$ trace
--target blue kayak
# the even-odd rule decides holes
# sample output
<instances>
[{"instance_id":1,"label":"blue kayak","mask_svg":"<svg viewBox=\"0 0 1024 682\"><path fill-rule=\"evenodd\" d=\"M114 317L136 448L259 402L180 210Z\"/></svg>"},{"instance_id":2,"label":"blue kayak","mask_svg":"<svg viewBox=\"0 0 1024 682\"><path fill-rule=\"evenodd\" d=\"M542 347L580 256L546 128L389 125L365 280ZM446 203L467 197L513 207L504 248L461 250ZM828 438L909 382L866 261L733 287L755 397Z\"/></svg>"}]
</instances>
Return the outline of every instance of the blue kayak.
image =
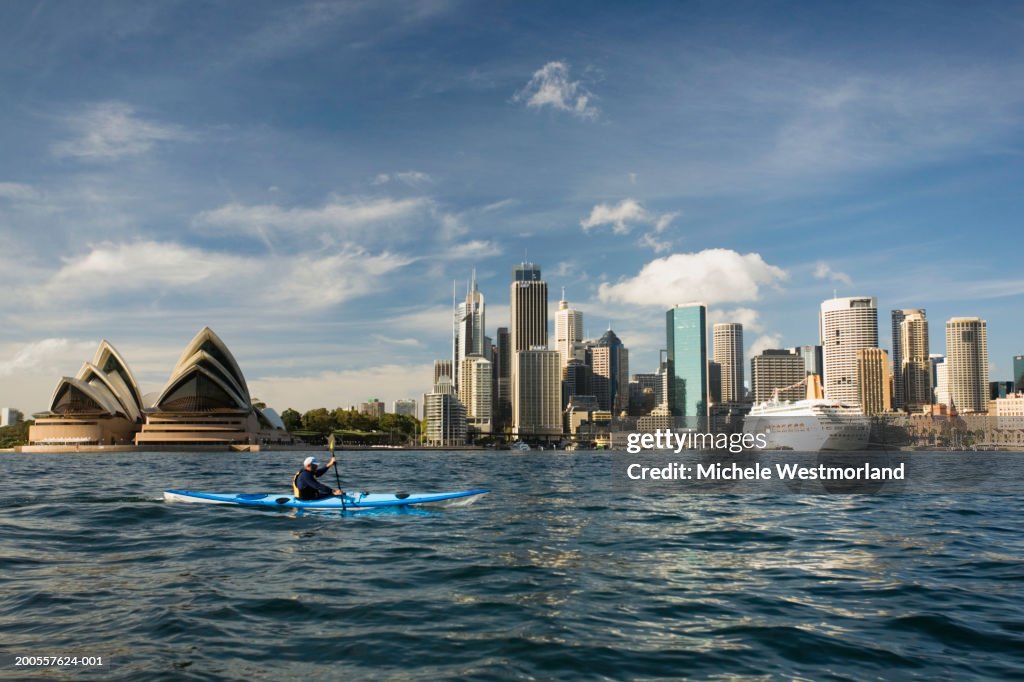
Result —
<instances>
[{"instance_id":1,"label":"blue kayak","mask_svg":"<svg viewBox=\"0 0 1024 682\"><path fill-rule=\"evenodd\" d=\"M457 507L471 504L490 491L482 489L463 491L435 493L348 493L340 497L331 497L313 501L302 501L289 494L259 493L212 493L177 490L164 491L164 501L173 502L218 504L260 508L272 508L352 511L393 507Z\"/></svg>"}]
</instances>

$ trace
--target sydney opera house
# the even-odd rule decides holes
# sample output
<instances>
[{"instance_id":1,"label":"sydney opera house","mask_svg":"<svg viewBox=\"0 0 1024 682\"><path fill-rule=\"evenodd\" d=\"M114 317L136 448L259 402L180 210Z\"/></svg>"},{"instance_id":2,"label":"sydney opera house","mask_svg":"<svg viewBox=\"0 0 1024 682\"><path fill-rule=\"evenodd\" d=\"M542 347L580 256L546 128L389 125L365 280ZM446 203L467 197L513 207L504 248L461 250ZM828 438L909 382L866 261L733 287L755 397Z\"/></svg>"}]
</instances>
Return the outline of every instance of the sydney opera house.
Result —
<instances>
[{"instance_id":1,"label":"sydney opera house","mask_svg":"<svg viewBox=\"0 0 1024 682\"><path fill-rule=\"evenodd\" d=\"M220 449L257 450L261 445L286 444L292 442L279 417L273 410L253 404L245 379L235 359L224 343L209 327L199 332L186 347L164 387L157 393L143 395L128 365L114 347L105 340L101 343L92 362L85 362L75 377L62 377L54 390L48 411L35 415L35 423L30 429L28 450L122 446L151 447L155 448L176 446Z\"/></svg>"}]
</instances>

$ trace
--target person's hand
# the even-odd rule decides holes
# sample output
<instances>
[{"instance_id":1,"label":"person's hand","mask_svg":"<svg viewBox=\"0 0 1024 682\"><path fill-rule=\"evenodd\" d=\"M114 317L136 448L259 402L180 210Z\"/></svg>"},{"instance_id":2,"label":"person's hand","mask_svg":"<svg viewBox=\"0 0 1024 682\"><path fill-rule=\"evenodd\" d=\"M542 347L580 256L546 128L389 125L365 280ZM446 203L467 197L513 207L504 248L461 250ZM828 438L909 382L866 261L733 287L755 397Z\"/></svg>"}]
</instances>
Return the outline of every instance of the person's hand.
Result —
<instances>
[{"instance_id":1,"label":"person's hand","mask_svg":"<svg viewBox=\"0 0 1024 682\"><path fill-rule=\"evenodd\" d=\"M346 493L344 491L339 489L335 489L334 491L333 489L333 495L338 496L342 496Z\"/></svg>"},{"instance_id":2,"label":"person's hand","mask_svg":"<svg viewBox=\"0 0 1024 682\"><path fill-rule=\"evenodd\" d=\"M326 466L329 468L335 465L337 461L336 457L332 456L332 457Z\"/></svg>"}]
</instances>

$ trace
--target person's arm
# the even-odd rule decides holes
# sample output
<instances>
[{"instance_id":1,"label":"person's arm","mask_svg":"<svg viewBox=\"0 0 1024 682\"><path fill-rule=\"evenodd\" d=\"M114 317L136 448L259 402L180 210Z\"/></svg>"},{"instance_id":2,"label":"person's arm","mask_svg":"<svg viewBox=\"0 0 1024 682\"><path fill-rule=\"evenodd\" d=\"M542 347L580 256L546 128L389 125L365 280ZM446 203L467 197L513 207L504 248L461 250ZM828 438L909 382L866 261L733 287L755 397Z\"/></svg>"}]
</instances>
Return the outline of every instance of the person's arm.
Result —
<instances>
[{"instance_id":1,"label":"person's arm","mask_svg":"<svg viewBox=\"0 0 1024 682\"><path fill-rule=\"evenodd\" d=\"M321 483L313 477L312 483L316 490L323 495L328 495L328 496L337 494L335 490Z\"/></svg>"}]
</instances>

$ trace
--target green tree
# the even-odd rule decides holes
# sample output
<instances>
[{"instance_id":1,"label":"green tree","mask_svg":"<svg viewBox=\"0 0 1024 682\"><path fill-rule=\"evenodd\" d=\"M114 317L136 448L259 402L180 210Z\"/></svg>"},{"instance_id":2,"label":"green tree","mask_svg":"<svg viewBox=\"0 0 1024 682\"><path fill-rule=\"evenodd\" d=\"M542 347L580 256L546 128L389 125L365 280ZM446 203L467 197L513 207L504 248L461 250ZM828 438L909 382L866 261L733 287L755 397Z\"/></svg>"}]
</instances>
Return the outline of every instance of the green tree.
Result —
<instances>
[{"instance_id":1,"label":"green tree","mask_svg":"<svg viewBox=\"0 0 1024 682\"><path fill-rule=\"evenodd\" d=\"M302 415L297 411L291 408L287 408L281 415L281 418L286 430L289 432L300 430L303 426Z\"/></svg>"},{"instance_id":2,"label":"green tree","mask_svg":"<svg viewBox=\"0 0 1024 682\"><path fill-rule=\"evenodd\" d=\"M316 408L305 413L302 417L302 427L306 430L318 432L322 434L327 434L338 428L333 415L325 408Z\"/></svg>"}]
</instances>

